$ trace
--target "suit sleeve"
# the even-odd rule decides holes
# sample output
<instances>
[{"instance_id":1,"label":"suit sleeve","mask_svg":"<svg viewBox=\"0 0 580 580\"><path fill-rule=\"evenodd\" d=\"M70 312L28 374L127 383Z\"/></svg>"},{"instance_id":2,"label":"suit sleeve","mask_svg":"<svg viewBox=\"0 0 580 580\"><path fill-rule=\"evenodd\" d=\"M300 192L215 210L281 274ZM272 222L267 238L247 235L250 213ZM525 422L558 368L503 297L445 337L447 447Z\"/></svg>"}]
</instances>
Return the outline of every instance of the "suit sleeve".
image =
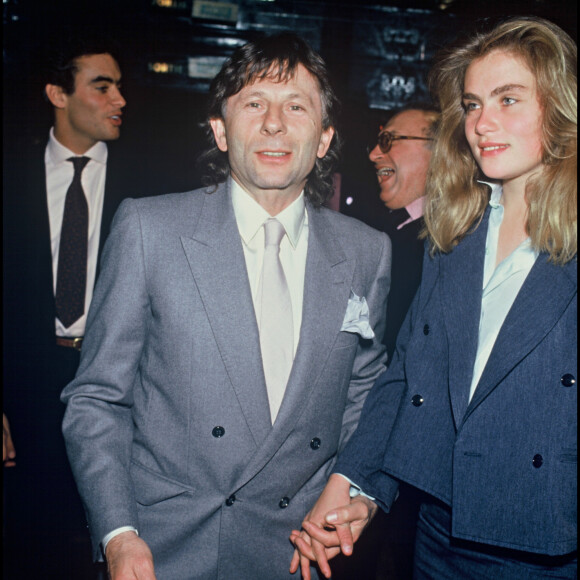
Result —
<instances>
[{"instance_id":1,"label":"suit sleeve","mask_svg":"<svg viewBox=\"0 0 580 580\"><path fill-rule=\"evenodd\" d=\"M392 257L390 239L384 234L380 234L380 250L375 254L378 259L367 265L369 283L363 294L368 302L370 323L376 337L371 340L360 340L354 360L343 419L339 444L339 454L356 429L365 400L375 381L385 370L386 354L384 346L381 341L385 327L386 305L390 284L391 261Z\"/></svg>"},{"instance_id":2,"label":"suit sleeve","mask_svg":"<svg viewBox=\"0 0 580 580\"><path fill-rule=\"evenodd\" d=\"M135 201L127 199L119 208L103 253L102 268L89 313L80 366L75 379L64 389L61 399L67 406L63 424L63 432L70 462L88 517L95 557L100 557L99 543L106 534L119 527L129 525L138 528L135 498L129 474L130 456L133 427L132 419L133 389L144 344L150 311L146 282L140 223Z\"/></svg>"},{"instance_id":3,"label":"suit sleeve","mask_svg":"<svg viewBox=\"0 0 580 580\"><path fill-rule=\"evenodd\" d=\"M398 413L407 393L406 352L417 320L424 305L432 294L439 271L438 259L433 259L427 250L423 257L422 280L398 334L394 354L386 372L380 376L371 390L364 404L357 429L335 464L333 471L342 474L358 485L367 494L376 498L376 502L383 510L388 512L397 496L399 482L383 471L384 459L392 429L396 424Z\"/></svg>"},{"instance_id":4,"label":"suit sleeve","mask_svg":"<svg viewBox=\"0 0 580 580\"><path fill-rule=\"evenodd\" d=\"M420 296L418 292L399 332L396 349L387 371L380 376L372 388L364 403L357 429L339 457L334 467L333 472L342 474L357 485L367 494L375 498L376 503L385 511L389 511L397 496L398 482L382 470L383 461L391 429L395 423L397 415L406 387L405 370L404 366L406 345L412 332L414 313L418 306Z\"/></svg>"}]
</instances>

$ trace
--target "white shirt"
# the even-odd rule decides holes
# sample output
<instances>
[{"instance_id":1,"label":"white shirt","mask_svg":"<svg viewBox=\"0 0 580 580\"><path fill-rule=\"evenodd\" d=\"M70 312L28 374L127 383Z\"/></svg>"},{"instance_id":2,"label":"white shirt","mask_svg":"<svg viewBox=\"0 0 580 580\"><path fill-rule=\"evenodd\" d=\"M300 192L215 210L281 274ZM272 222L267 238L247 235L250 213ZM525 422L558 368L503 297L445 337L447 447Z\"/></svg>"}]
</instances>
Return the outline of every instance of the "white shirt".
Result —
<instances>
[{"instance_id":1,"label":"white shirt","mask_svg":"<svg viewBox=\"0 0 580 580\"><path fill-rule=\"evenodd\" d=\"M514 251L495 267L499 234L499 230L503 219L504 209L501 203L502 187L496 184L488 184L493 188L489 203L491 207L486 242L482 300L477 349L469 398L470 402L480 379L500 330L509 311L526 278L539 255L537 251L532 248L530 237L523 241Z\"/></svg>"},{"instance_id":2,"label":"white shirt","mask_svg":"<svg viewBox=\"0 0 580 580\"><path fill-rule=\"evenodd\" d=\"M288 285L292 305L294 336L294 356L297 349L302 318L305 271L308 243L308 217L304 200L304 191L300 196L289 206L274 217L284 225L286 233L280 244L280 259ZM260 321L260 305L258 299L258 292L263 260L265 237L263 225L272 216L234 180L230 179L233 208L242 243L256 318ZM108 542L117 535L126 531L138 532L133 526L123 526L108 533L101 542L104 551Z\"/></svg>"},{"instance_id":3,"label":"white shirt","mask_svg":"<svg viewBox=\"0 0 580 580\"><path fill-rule=\"evenodd\" d=\"M87 313L92 299L97 267L99 242L105 190L106 168L108 152L105 142L98 142L83 155L90 158L82 173L81 182L88 202L89 214L87 278L85 298L85 310L83 316L67 329L56 317L55 328L56 335L66 337L84 337ZM53 129L51 129L45 153L46 187L50 229L53 275L53 292L56 292L58 260L62 223L66 194L74 176L74 165L67 159L78 156L56 140Z\"/></svg>"},{"instance_id":4,"label":"white shirt","mask_svg":"<svg viewBox=\"0 0 580 580\"><path fill-rule=\"evenodd\" d=\"M293 316L294 354L296 353L300 331L302 316L305 271L308 241L308 218L303 191L296 200L274 217L284 225L287 235L283 237L280 246L280 259L289 288ZM263 260L265 237L263 223L273 217L235 181L230 179L233 208L242 242L256 316L260 321L260 305L258 299L258 291Z\"/></svg>"}]
</instances>

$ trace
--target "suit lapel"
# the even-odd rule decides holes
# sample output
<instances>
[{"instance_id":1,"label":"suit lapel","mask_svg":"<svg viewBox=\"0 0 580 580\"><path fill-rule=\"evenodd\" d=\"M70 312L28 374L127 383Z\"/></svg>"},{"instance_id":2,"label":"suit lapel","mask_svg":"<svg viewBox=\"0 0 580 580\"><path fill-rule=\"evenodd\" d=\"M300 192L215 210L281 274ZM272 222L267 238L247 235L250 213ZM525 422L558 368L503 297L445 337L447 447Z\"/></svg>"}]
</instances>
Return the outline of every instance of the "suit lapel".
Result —
<instances>
[{"instance_id":1,"label":"suit lapel","mask_svg":"<svg viewBox=\"0 0 580 580\"><path fill-rule=\"evenodd\" d=\"M504 321L471 402L466 417L472 412L504 378L553 328L576 293L575 270L576 264L572 262L563 267L548 263L546 254L540 254L524 283Z\"/></svg>"},{"instance_id":2,"label":"suit lapel","mask_svg":"<svg viewBox=\"0 0 580 580\"><path fill-rule=\"evenodd\" d=\"M239 402L257 446L261 445L271 429L267 392L261 364L261 356L258 332L242 246L229 193L225 185L221 185L215 193L205 195L201 211L191 238L182 237L182 244L214 334L222 359Z\"/></svg>"},{"instance_id":3,"label":"suit lapel","mask_svg":"<svg viewBox=\"0 0 580 580\"><path fill-rule=\"evenodd\" d=\"M309 206L309 239L304 288L303 312L299 343L290 378L279 416L281 426L285 425L289 418L292 425L297 419L303 406L307 404L309 392L315 385L342 325L350 292L355 264L346 258L334 229L324 213Z\"/></svg>"},{"instance_id":4,"label":"suit lapel","mask_svg":"<svg viewBox=\"0 0 580 580\"><path fill-rule=\"evenodd\" d=\"M485 253L485 244L489 212L487 211L482 221L473 233L467 236L450 254L441 256L442 295L441 300L449 347L449 389L455 423L459 425L467 407L469 399L469 387L471 383L478 341L478 332L481 308L481 301L483 282L483 268Z\"/></svg>"},{"instance_id":5,"label":"suit lapel","mask_svg":"<svg viewBox=\"0 0 580 580\"><path fill-rule=\"evenodd\" d=\"M97 268L97 279L100 271L100 259L104 244L108 236L114 215L122 199L126 196L130 195L130 192L125 190L121 179L123 162L120 158L117 151L108 144L109 151L108 151L103 204L100 232ZM113 153L110 152L113 148Z\"/></svg>"},{"instance_id":6,"label":"suit lapel","mask_svg":"<svg viewBox=\"0 0 580 580\"><path fill-rule=\"evenodd\" d=\"M35 241L30 257L33 263L38 265L38 270L35 274L35 279L40 280L43 287L39 295L46 298L42 301L46 306L45 311L46 315L45 319L46 327L52 337L54 334L54 327L55 311L53 270L50 227L46 180L46 171L44 159L45 147L38 146L34 149L37 160L35 170L30 172L31 183L24 189L36 197L23 211L22 215L27 217L32 216L31 221L24 225L30 239ZM35 288L34 292L39 291Z\"/></svg>"},{"instance_id":7,"label":"suit lapel","mask_svg":"<svg viewBox=\"0 0 580 580\"><path fill-rule=\"evenodd\" d=\"M309 403L310 396L314 389L320 388L318 381L342 325L351 287L355 264L346 258L332 224L323 211L315 210L307 203L309 222L309 238L305 277L303 310L299 344L285 394L276 421L267 438L245 470L240 479L241 486L259 471L272 457L287 439L294 426Z\"/></svg>"}]
</instances>

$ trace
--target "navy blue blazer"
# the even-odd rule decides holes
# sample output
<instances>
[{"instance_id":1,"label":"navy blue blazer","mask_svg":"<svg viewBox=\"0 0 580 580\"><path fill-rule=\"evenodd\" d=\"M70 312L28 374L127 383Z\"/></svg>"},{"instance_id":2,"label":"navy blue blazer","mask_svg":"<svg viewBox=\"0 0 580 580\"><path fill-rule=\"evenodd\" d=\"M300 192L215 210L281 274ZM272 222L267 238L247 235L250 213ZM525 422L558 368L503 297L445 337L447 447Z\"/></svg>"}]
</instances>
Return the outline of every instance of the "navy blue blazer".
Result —
<instances>
[{"instance_id":1,"label":"navy blue blazer","mask_svg":"<svg viewBox=\"0 0 580 580\"><path fill-rule=\"evenodd\" d=\"M452 507L452 536L503 547L551 555L565 554L577 548L577 259L563 266L552 265L542 253L530 272L504 322L472 400L468 399L478 339L488 212L477 229L448 254L425 255L421 285L399 335L395 356L386 373L378 379L365 403L358 428L333 470L348 476L388 512L394 500L399 480L410 483Z\"/></svg>"}]
</instances>

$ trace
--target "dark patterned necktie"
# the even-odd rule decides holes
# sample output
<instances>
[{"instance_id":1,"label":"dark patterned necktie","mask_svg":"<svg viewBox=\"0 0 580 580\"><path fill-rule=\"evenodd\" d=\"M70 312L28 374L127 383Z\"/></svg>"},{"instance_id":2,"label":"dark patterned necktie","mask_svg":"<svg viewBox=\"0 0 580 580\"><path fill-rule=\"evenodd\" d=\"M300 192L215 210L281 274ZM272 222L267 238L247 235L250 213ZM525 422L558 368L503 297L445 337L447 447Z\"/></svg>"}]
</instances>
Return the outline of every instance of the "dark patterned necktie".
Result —
<instances>
[{"instance_id":1,"label":"dark patterned necktie","mask_svg":"<svg viewBox=\"0 0 580 580\"><path fill-rule=\"evenodd\" d=\"M81 175L84 168L90 159L86 157L72 157L67 160L72 162L74 167L74 175L66 195L60 241L57 274L57 280L55 301L57 317L67 329L84 314L84 310L87 272L88 226L88 206L81 182Z\"/></svg>"}]
</instances>

